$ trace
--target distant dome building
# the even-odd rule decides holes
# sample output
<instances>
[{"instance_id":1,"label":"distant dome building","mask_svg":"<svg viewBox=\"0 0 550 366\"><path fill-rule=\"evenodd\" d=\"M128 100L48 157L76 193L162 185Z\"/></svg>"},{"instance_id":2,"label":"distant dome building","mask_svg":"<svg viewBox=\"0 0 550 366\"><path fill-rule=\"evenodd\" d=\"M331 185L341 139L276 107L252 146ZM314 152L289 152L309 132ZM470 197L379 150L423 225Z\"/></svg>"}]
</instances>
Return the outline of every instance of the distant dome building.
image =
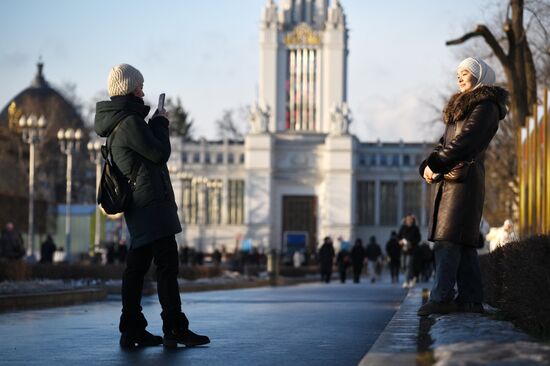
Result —
<instances>
[{"instance_id":1,"label":"distant dome building","mask_svg":"<svg viewBox=\"0 0 550 366\"><path fill-rule=\"evenodd\" d=\"M7 127L11 130L18 131L17 125L19 118L23 114L29 115L32 114L45 116L49 122L47 131L56 130L62 127L82 128L84 125L79 113L74 106L63 97L58 91L51 87L45 78L43 72L44 64L40 61L37 65L37 73L31 83L31 85L19 93L12 100L11 99L0 113L0 126Z\"/></svg>"},{"instance_id":2,"label":"distant dome building","mask_svg":"<svg viewBox=\"0 0 550 366\"><path fill-rule=\"evenodd\" d=\"M55 89L46 80L43 72L44 64L40 61L37 65L37 72L29 87L25 88L7 103L0 113L0 171L5 172L0 182L0 223L13 220L21 231L27 226L27 216L29 147L22 140L18 123L21 116L44 116L47 122L43 137L36 146L35 187L37 206L36 218L39 232L43 232L45 228L45 211L49 205L65 202L65 181L66 157L61 153L57 139L57 131L61 128L86 128L78 110ZM77 164L73 173L73 190L76 203L86 189L85 170L89 168L88 161L85 151L81 147L81 153L76 155L74 160L85 164ZM84 148L87 141L83 141L82 145Z\"/></svg>"}]
</instances>

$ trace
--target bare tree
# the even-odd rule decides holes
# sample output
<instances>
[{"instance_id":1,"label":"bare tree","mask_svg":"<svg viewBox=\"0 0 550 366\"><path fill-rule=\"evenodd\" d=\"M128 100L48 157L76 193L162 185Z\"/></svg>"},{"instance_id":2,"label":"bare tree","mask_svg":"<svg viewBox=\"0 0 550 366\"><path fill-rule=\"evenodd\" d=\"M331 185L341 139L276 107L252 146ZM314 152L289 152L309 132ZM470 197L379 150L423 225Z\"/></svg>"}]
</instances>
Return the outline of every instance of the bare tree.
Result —
<instances>
[{"instance_id":1,"label":"bare tree","mask_svg":"<svg viewBox=\"0 0 550 366\"><path fill-rule=\"evenodd\" d=\"M503 25L504 37L497 39L492 31L486 25L480 24L472 31L459 38L445 42L449 45L461 44L474 37L482 37L485 41L501 64L507 79L507 86L511 96L511 109L514 126L523 126L527 116L531 114L531 107L537 100L537 85L536 70L532 52L527 38L527 34L524 24L524 15L525 9L524 0L510 0Z\"/></svg>"},{"instance_id":2,"label":"bare tree","mask_svg":"<svg viewBox=\"0 0 550 366\"><path fill-rule=\"evenodd\" d=\"M216 121L217 131L219 138L226 138L236 140L243 140L246 132L246 125L245 120L243 117L243 113L244 107L236 111L239 116L238 121L235 117L235 110L227 110L223 111L222 117Z\"/></svg>"},{"instance_id":3,"label":"bare tree","mask_svg":"<svg viewBox=\"0 0 550 366\"><path fill-rule=\"evenodd\" d=\"M487 151L486 179L491 188L486 191L484 216L491 225L501 225L506 218L517 218L518 196L516 133L518 127L524 125L526 117L532 113L532 105L537 102L537 83L548 85L550 75L549 40L547 30L550 25L550 6L546 0L510 0L500 17L489 26L483 24L479 25L472 31L459 38L447 42L446 45L457 45L477 37L483 39L487 49L479 48L484 43L476 43L473 50L475 54L480 54L484 57L495 57L499 62L506 77L507 87L511 94L511 115L501 122L496 136ZM503 29L498 33L494 33L489 29Z\"/></svg>"}]
</instances>

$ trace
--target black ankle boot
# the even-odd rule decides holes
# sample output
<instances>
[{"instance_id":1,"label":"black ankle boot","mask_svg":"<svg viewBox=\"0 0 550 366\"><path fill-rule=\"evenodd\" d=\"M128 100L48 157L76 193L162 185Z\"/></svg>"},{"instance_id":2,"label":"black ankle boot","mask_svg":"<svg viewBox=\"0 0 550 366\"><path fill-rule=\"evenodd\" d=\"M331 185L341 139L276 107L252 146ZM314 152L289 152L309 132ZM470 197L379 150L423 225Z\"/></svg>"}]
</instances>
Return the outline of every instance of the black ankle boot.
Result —
<instances>
[{"instance_id":1,"label":"black ankle boot","mask_svg":"<svg viewBox=\"0 0 550 366\"><path fill-rule=\"evenodd\" d=\"M122 348L129 349L157 346L163 343L163 338L160 336L156 336L152 334L145 330L137 333L133 332L122 332L120 339L120 345Z\"/></svg>"},{"instance_id":2,"label":"black ankle boot","mask_svg":"<svg viewBox=\"0 0 550 366\"><path fill-rule=\"evenodd\" d=\"M163 345L167 348L176 348L178 343L190 347L196 346L203 345L210 343L210 339L206 336L197 334L188 329L183 330L173 330L170 332L164 334Z\"/></svg>"}]
</instances>

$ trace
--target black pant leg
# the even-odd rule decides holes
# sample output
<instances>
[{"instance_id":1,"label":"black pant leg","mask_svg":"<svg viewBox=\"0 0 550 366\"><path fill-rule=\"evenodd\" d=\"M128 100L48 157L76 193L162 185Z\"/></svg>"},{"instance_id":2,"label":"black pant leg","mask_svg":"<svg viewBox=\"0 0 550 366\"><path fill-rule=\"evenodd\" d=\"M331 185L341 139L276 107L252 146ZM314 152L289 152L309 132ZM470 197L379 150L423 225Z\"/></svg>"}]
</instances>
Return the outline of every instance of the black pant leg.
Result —
<instances>
[{"instance_id":1,"label":"black pant leg","mask_svg":"<svg viewBox=\"0 0 550 366\"><path fill-rule=\"evenodd\" d=\"M141 302L144 278L149 269L153 256L153 248L151 243L142 247L136 248L131 248L128 253L126 259L126 267L123 274L122 285L122 313L119 326L120 332L138 332L146 327L147 323L142 313Z\"/></svg>"},{"instance_id":2,"label":"black pant leg","mask_svg":"<svg viewBox=\"0 0 550 366\"><path fill-rule=\"evenodd\" d=\"M187 328L188 324L187 320L181 312L181 303L178 283L177 278L179 267L177 244L174 236L169 236L158 240L153 243L154 261L156 266L158 298L162 308L163 330L166 333L175 328Z\"/></svg>"}]
</instances>

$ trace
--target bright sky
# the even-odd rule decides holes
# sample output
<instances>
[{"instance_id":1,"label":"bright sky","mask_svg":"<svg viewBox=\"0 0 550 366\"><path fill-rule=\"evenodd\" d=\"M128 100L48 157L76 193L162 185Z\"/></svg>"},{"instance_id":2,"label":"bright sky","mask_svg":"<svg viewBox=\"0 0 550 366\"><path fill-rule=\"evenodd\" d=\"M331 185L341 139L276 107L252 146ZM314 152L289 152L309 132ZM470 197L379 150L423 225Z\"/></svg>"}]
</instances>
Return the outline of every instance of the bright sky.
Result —
<instances>
[{"instance_id":1,"label":"bright sky","mask_svg":"<svg viewBox=\"0 0 550 366\"><path fill-rule=\"evenodd\" d=\"M63 0L3 0L0 13L0 109L16 94L29 85L36 72L36 62L41 54L45 65L44 72L48 81L56 86L74 82L79 99L90 104L98 94L105 91L107 75L111 66L124 62L135 66L144 73L146 99L155 104L159 93L164 92L170 97L179 97L195 121L195 137L216 138L214 123L226 109L236 109L255 102L258 78L259 46L258 35L260 12L266 0L166 0L162 1L126 0L103 0L85 1ZM453 88L455 68L460 59L461 46L445 47L445 41L460 36L476 24L491 20L494 13L494 0L462 0L459 5L454 0L393 0L387 1L341 0L346 15L349 32L349 101L354 118L351 129L362 141L398 141L431 141L441 130L430 123L436 115L429 103L441 107L443 96Z\"/></svg>"}]
</instances>

